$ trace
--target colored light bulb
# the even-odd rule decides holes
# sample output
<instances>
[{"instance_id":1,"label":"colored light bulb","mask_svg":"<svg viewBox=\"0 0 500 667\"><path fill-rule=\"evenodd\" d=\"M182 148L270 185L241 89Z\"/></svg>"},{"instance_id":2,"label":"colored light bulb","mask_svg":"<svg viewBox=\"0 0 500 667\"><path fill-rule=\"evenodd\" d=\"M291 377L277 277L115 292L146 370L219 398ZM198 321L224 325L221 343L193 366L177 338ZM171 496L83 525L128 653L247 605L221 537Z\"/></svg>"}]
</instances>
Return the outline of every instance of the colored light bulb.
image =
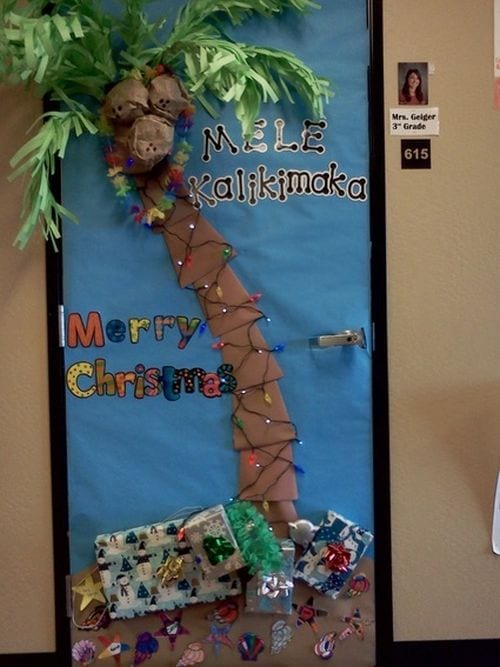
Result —
<instances>
[{"instance_id":1,"label":"colored light bulb","mask_svg":"<svg viewBox=\"0 0 500 667\"><path fill-rule=\"evenodd\" d=\"M268 405L272 405L272 398L270 394L266 392L264 392L264 400Z\"/></svg>"},{"instance_id":2,"label":"colored light bulb","mask_svg":"<svg viewBox=\"0 0 500 667\"><path fill-rule=\"evenodd\" d=\"M214 343L213 342L212 347L213 349L218 350L222 349L224 346L225 345L223 341L218 341Z\"/></svg>"},{"instance_id":3,"label":"colored light bulb","mask_svg":"<svg viewBox=\"0 0 500 667\"><path fill-rule=\"evenodd\" d=\"M273 349L273 351L277 352L281 352L285 349L285 345L284 343L280 343L276 345L275 345Z\"/></svg>"},{"instance_id":4,"label":"colored light bulb","mask_svg":"<svg viewBox=\"0 0 500 667\"><path fill-rule=\"evenodd\" d=\"M217 284L216 291L216 295L220 298L224 297L223 296L223 291L219 284L218 286Z\"/></svg>"},{"instance_id":5,"label":"colored light bulb","mask_svg":"<svg viewBox=\"0 0 500 667\"><path fill-rule=\"evenodd\" d=\"M261 299L262 295L261 293L255 293L249 297L249 301L253 303L255 303L259 301Z\"/></svg>"},{"instance_id":6,"label":"colored light bulb","mask_svg":"<svg viewBox=\"0 0 500 667\"><path fill-rule=\"evenodd\" d=\"M228 259L231 255L232 251L231 247L225 247L222 253L224 259Z\"/></svg>"},{"instance_id":7,"label":"colored light bulb","mask_svg":"<svg viewBox=\"0 0 500 667\"><path fill-rule=\"evenodd\" d=\"M249 454L248 461L249 465L255 465L257 462L257 456L254 450Z\"/></svg>"}]
</instances>

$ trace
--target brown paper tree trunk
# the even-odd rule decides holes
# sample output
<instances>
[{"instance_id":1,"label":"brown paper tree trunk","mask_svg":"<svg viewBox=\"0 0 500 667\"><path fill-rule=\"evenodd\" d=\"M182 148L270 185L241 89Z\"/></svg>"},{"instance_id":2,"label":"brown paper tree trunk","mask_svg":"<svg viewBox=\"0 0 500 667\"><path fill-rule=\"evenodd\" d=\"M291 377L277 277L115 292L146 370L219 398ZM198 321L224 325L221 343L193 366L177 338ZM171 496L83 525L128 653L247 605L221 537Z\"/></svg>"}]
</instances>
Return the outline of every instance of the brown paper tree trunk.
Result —
<instances>
[{"instance_id":1,"label":"brown paper tree trunk","mask_svg":"<svg viewBox=\"0 0 500 667\"><path fill-rule=\"evenodd\" d=\"M298 496L293 461L292 443L297 435L286 409L278 383L283 374L271 349L260 332L257 323L263 316L254 298L248 293L232 270L229 262L236 254L235 250L210 224L192 204L187 192L183 192L164 220L156 220L152 229L163 236L181 287L194 289L212 335L218 338L218 344L224 364L231 364L238 384L232 400L233 446L240 454L239 497L264 506L268 520L274 524L277 534L286 534L286 522L297 518L293 502ZM164 167L146 175L136 176L136 183L146 209L156 206L164 195L167 183L167 171Z\"/></svg>"}]
</instances>

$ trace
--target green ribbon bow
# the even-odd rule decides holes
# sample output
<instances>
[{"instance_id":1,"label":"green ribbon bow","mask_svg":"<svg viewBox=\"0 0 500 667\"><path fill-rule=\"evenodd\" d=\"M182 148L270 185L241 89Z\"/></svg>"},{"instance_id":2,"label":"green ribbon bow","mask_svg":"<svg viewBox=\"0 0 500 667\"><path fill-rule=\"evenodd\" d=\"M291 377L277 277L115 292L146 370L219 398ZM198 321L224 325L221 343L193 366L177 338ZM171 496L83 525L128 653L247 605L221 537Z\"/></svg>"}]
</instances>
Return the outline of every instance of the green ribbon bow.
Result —
<instances>
[{"instance_id":1,"label":"green ribbon bow","mask_svg":"<svg viewBox=\"0 0 500 667\"><path fill-rule=\"evenodd\" d=\"M209 561L211 565L216 565L224 561L232 555L235 551L235 547L223 536L218 536L206 535L203 540L203 545Z\"/></svg>"}]
</instances>

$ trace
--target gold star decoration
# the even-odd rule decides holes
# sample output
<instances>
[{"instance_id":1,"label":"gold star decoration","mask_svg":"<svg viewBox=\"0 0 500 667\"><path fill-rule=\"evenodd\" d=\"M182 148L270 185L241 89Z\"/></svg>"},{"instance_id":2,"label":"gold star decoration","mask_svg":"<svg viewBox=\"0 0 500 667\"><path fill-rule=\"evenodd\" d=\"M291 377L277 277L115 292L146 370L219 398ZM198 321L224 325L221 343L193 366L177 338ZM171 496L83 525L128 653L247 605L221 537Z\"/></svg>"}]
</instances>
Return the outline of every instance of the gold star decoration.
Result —
<instances>
[{"instance_id":1,"label":"gold star decoration","mask_svg":"<svg viewBox=\"0 0 500 667\"><path fill-rule=\"evenodd\" d=\"M102 591L102 585L100 581L94 581L93 576L89 573L79 585L72 586L72 590L77 593L82 597L80 604L80 611L82 611L94 600L104 603L107 603Z\"/></svg>"}]
</instances>

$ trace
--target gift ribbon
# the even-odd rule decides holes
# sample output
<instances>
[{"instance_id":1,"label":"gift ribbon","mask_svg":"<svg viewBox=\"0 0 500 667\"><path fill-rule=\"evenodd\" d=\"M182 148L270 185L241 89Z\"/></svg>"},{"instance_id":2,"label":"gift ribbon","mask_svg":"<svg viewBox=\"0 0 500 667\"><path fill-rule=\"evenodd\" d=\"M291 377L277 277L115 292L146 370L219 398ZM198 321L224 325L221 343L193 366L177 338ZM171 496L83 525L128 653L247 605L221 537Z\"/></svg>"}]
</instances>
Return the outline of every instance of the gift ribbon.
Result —
<instances>
[{"instance_id":1,"label":"gift ribbon","mask_svg":"<svg viewBox=\"0 0 500 667\"><path fill-rule=\"evenodd\" d=\"M333 544L328 544L323 557L326 567L333 572L342 573L348 572L350 563L351 555L349 551L340 543L335 543Z\"/></svg>"},{"instance_id":2,"label":"gift ribbon","mask_svg":"<svg viewBox=\"0 0 500 667\"><path fill-rule=\"evenodd\" d=\"M257 591L257 595L265 596L271 599L275 599L281 594L283 598L287 596L293 587L293 582L283 574L272 574L268 575L262 575L260 584Z\"/></svg>"},{"instance_id":3,"label":"gift ribbon","mask_svg":"<svg viewBox=\"0 0 500 667\"><path fill-rule=\"evenodd\" d=\"M218 536L206 535L203 540L203 546L211 565L216 565L223 562L235 552L235 548L224 536Z\"/></svg>"},{"instance_id":4,"label":"gift ribbon","mask_svg":"<svg viewBox=\"0 0 500 667\"><path fill-rule=\"evenodd\" d=\"M159 566L156 573L158 577L160 577L162 585L172 580L177 579L181 575L184 562L182 556L176 557L169 556L164 564Z\"/></svg>"}]
</instances>

